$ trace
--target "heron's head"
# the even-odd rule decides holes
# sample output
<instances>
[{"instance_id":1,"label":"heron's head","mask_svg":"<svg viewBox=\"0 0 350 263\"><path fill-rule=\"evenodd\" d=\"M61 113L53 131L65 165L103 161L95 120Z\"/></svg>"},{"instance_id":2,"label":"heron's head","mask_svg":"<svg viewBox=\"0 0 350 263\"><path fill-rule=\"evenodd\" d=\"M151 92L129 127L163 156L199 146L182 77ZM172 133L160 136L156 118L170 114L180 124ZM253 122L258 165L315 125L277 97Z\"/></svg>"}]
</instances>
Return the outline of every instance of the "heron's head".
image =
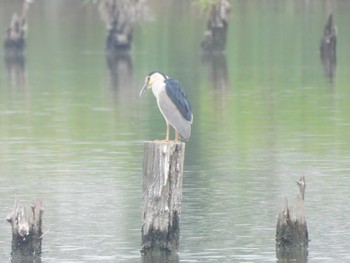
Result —
<instances>
[{"instance_id":1,"label":"heron's head","mask_svg":"<svg viewBox=\"0 0 350 263\"><path fill-rule=\"evenodd\" d=\"M153 85L159 82L163 82L166 78L169 78L166 75L158 71L152 71L146 76L144 85L140 93L140 96L148 89L152 88Z\"/></svg>"}]
</instances>

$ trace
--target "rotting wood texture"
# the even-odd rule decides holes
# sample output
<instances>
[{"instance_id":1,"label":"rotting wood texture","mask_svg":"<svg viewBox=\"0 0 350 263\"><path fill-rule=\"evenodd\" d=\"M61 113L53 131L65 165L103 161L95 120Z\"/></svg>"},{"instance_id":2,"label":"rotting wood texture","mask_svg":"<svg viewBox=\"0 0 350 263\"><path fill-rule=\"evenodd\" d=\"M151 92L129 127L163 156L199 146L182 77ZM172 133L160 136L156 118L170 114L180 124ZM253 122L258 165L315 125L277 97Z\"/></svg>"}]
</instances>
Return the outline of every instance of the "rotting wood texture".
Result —
<instances>
[{"instance_id":1,"label":"rotting wood texture","mask_svg":"<svg viewBox=\"0 0 350 263\"><path fill-rule=\"evenodd\" d=\"M42 217L44 210L42 204L42 200L38 198L33 204L29 212L28 213L26 207L18 206L18 201L16 198L14 208L11 214L7 217L7 221L11 223L12 229L12 251L11 253L12 257L27 256L37 256L41 254L42 240L43 233L42 230Z\"/></svg>"},{"instance_id":2,"label":"rotting wood texture","mask_svg":"<svg viewBox=\"0 0 350 263\"><path fill-rule=\"evenodd\" d=\"M308 245L308 232L307 225L304 214L304 203L305 189L306 185L304 175L297 182L299 189L299 193L298 193L295 207L288 206L288 202L287 197L285 200L284 209L279 215L276 228L276 248L279 250L292 249L296 248L301 249L307 249Z\"/></svg>"},{"instance_id":3,"label":"rotting wood texture","mask_svg":"<svg viewBox=\"0 0 350 263\"><path fill-rule=\"evenodd\" d=\"M155 252L162 252L169 253L174 252L178 249L180 232L179 223L181 211L183 168L185 145L183 142L168 141L170 142L157 141L153 142L145 142L144 148L143 171L142 215L143 224L142 227L142 239L141 252L144 254Z\"/></svg>"}]
</instances>

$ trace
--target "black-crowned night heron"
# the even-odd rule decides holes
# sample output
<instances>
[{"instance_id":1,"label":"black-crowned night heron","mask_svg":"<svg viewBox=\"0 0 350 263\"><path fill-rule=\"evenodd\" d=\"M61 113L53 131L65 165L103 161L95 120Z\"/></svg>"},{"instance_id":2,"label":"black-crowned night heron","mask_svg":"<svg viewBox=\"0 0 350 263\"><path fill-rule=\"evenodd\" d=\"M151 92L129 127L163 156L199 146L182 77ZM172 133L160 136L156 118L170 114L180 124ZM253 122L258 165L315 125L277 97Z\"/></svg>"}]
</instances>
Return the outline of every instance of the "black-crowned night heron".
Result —
<instances>
[{"instance_id":1,"label":"black-crowned night heron","mask_svg":"<svg viewBox=\"0 0 350 263\"><path fill-rule=\"evenodd\" d=\"M193 119L190 103L185 94L180 83L177 80L170 78L166 75L158 71L154 71L149 73L146 77L144 85L140 93L140 97L146 89L152 89L152 91L157 100L158 106L166 122L166 138L165 140L169 141L169 124L175 129L175 140L178 141L179 137L184 140L188 140L190 136L191 132L191 126Z\"/></svg>"}]
</instances>

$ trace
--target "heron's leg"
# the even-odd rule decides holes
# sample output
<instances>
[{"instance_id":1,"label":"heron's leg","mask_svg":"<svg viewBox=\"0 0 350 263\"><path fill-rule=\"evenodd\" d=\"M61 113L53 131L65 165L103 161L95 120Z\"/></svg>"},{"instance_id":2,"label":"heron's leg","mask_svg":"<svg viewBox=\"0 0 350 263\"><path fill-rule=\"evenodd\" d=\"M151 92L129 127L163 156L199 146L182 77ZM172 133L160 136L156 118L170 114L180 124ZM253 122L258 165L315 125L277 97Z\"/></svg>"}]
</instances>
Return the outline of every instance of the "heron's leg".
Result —
<instances>
[{"instance_id":1,"label":"heron's leg","mask_svg":"<svg viewBox=\"0 0 350 263\"><path fill-rule=\"evenodd\" d=\"M179 141L179 135L178 131L175 131L175 141Z\"/></svg>"},{"instance_id":2,"label":"heron's leg","mask_svg":"<svg viewBox=\"0 0 350 263\"><path fill-rule=\"evenodd\" d=\"M169 129L170 131L169 123L166 123L166 139L164 140L169 141Z\"/></svg>"}]
</instances>

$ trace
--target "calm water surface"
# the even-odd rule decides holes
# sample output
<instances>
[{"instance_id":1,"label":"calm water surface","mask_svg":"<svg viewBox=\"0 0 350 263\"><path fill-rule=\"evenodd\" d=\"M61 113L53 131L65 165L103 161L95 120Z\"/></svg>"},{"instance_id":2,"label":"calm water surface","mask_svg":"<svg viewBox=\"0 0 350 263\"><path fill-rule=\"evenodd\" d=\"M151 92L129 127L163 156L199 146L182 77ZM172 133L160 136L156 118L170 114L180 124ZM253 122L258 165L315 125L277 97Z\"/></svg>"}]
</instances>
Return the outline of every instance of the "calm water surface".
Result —
<instances>
[{"instance_id":1,"label":"calm water surface","mask_svg":"<svg viewBox=\"0 0 350 263\"><path fill-rule=\"evenodd\" d=\"M181 81L192 104L194 119L192 138L186 145L180 248L178 257L172 262L290 262L277 259L275 251L275 224L285 196L294 201L297 191L294 181L304 174L307 182L305 212L311 241L306 262L350 262L349 242L350 202L350 50L350 1L258 1L234 0L230 24L227 52L222 56L206 57L199 54L198 47L202 38L205 22L188 1L149 1L155 20L137 25L131 56L107 59L104 50L105 29L95 6L77 1L49 1L37 0L30 9L28 43L24 64L7 61L1 50L0 82L0 217L4 218L12 209L15 196L28 206L38 195L43 199L45 208L42 262L140 262L142 161L143 141L164 138L165 125L151 93L138 97L145 75L152 70L159 69ZM336 75L332 79L328 77L319 58L318 46L329 11L334 13L339 35ZM4 219L0 226L0 257L2 262L10 262L11 229ZM12 12L19 9L19 1L1 0L0 5L0 29L3 36Z\"/></svg>"}]
</instances>

